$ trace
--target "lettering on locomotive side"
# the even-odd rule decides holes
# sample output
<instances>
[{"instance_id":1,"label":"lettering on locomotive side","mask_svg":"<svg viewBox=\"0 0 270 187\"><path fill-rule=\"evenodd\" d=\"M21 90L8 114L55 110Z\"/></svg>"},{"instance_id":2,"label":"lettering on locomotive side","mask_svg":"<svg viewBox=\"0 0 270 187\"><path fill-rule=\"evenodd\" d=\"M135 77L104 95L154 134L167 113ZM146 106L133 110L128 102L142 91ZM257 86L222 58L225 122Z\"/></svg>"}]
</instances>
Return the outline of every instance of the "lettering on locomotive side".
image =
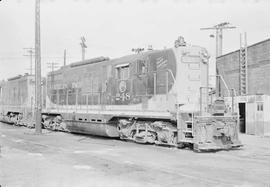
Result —
<instances>
[{"instance_id":1,"label":"lettering on locomotive side","mask_svg":"<svg viewBox=\"0 0 270 187\"><path fill-rule=\"evenodd\" d=\"M117 93L116 96L116 100L119 101L129 101L130 99L130 94L128 93Z\"/></svg>"}]
</instances>

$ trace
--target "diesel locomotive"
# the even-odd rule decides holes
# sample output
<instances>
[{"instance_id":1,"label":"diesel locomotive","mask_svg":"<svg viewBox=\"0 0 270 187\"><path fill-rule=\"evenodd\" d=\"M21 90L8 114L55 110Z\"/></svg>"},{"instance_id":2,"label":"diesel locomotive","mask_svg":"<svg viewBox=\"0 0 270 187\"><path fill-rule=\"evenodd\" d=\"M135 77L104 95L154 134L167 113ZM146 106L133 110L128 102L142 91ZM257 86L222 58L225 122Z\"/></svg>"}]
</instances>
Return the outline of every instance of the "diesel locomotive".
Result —
<instances>
[{"instance_id":1,"label":"diesel locomotive","mask_svg":"<svg viewBox=\"0 0 270 187\"><path fill-rule=\"evenodd\" d=\"M208 86L208 68L209 56L205 48L197 46L188 45L179 38L173 48L158 50L151 50L118 58L112 59L105 57L100 57L73 63L62 67L58 70L49 73L43 85L43 96L42 121L44 128L63 131L109 137L115 137L136 142L181 147L192 146L196 151L227 149L241 146L238 136L238 117L236 113L227 109L223 99L215 96ZM29 117L33 112L33 76L26 75L0 83L1 98L0 109L2 121L29 126ZM27 86L19 83L23 80Z\"/></svg>"}]
</instances>

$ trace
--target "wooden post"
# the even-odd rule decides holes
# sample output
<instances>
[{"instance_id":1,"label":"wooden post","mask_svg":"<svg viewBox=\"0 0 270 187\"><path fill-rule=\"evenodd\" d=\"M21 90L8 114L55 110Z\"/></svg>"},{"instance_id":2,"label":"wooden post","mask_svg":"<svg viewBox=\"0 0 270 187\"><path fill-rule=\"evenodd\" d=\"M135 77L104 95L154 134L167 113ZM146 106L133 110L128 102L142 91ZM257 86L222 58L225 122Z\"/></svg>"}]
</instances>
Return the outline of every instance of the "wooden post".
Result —
<instances>
[{"instance_id":1,"label":"wooden post","mask_svg":"<svg viewBox=\"0 0 270 187\"><path fill-rule=\"evenodd\" d=\"M40 0L36 0L35 9L35 66L35 89L36 93L35 94L35 130L37 134L41 134L42 133L41 124L41 55L41 51L40 46L41 48L40 41Z\"/></svg>"}]
</instances>

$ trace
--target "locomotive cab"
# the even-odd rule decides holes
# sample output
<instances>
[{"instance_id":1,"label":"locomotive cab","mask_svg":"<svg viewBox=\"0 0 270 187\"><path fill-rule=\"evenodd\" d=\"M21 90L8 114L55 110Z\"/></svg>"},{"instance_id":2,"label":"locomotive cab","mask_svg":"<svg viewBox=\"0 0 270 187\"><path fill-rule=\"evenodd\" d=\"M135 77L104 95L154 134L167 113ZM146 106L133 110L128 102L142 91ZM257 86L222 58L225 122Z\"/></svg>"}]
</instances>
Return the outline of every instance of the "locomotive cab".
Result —
<instances>
[{"instance_id":1,"label":"locomotive cab","mask_svg":"<svg viewBox=\"0 0 270 187\"><path fill-rule=\"evenodd\" d=\"M208 85L209 69L208 64L209 56L206 50L203 48L195 46L187 46L182 37L180 37L175 43L175 52L177 60L177 75L176 79L177 105L177 142L179 146L192 145L194 150L201 151L228 149L241 146L238 136L237 123L238 125L238 117L226 109L225 103L223 99L214 95L211 88Z\"/></svg>"}]
</instances>

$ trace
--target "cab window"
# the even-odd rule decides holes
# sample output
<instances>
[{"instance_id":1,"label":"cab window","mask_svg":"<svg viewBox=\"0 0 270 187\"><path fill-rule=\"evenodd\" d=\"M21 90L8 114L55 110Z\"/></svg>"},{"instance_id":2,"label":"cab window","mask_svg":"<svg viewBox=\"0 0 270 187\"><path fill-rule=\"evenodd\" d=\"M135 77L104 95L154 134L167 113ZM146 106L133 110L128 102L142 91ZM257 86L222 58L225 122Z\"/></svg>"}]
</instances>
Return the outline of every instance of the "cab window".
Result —
<instances>
[{"instance_id":1,"label":"cab window","mask_svg":"<svg viewBox=\"0 0 270 187\"><path fill-rule=\"evenodd\" d=\"M117 79L123 80L127 80L129 77L129 65L120 65L116 66L116 75Z\"/></svg>"},{"instance_id":2,"label":"cab window","mask_svg":"<svg viewBox=\"0 0 270 187\"><path fill-rule=\"evenodd\" d=\"M146 62L141 60L140 60L138 61L137 62L137 73L140 74L145 74L147 70L146 69Z\"/></svg>"}]
</instances>

